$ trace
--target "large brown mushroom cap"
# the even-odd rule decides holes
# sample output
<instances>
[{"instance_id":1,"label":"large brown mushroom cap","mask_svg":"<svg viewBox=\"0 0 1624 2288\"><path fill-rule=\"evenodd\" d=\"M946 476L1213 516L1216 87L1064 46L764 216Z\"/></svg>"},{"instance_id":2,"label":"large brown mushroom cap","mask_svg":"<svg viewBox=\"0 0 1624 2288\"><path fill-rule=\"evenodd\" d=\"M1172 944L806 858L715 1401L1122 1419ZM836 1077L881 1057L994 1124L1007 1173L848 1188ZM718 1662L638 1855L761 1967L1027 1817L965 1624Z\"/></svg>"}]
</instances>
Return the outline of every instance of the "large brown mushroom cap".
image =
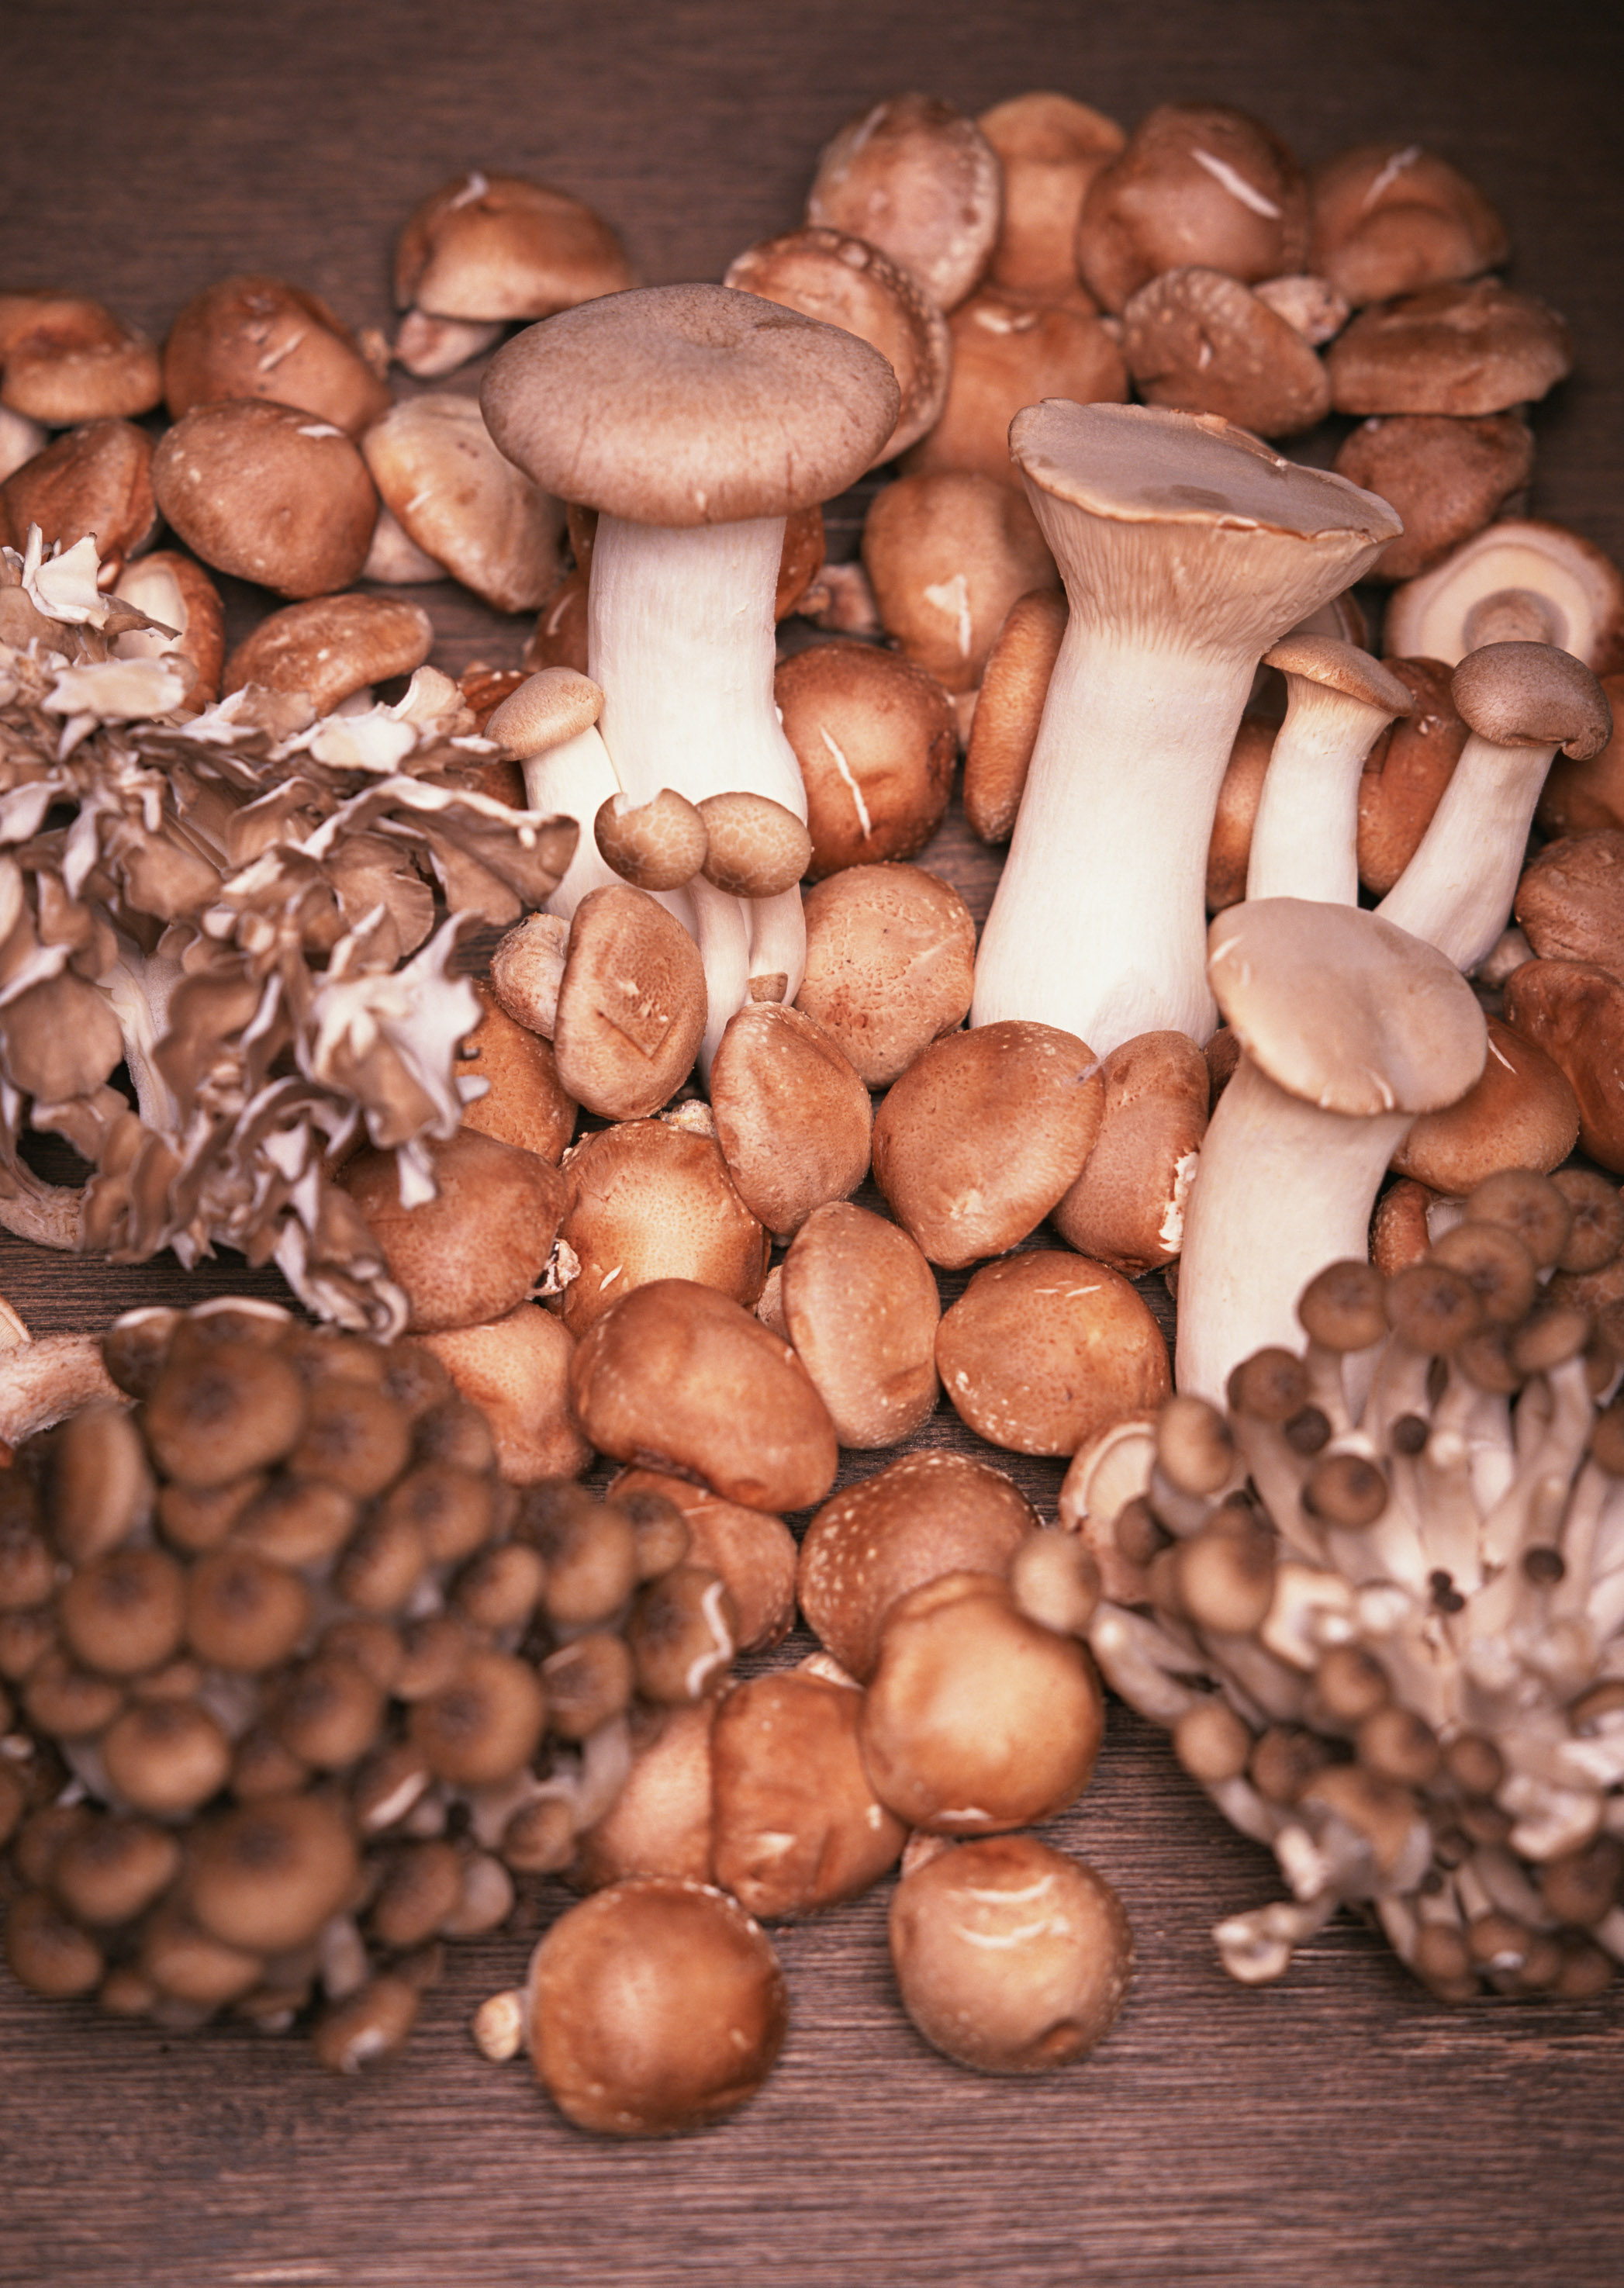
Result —
<instances>
[{"instance_id":1,"label":"large brown mushroom cap","mask_svg":"<svg viewBox=\"0 0 1624 2288\"><path fill-rule=\"evenodd\" d=\"M941 99L911 91L884 100L844 123L821 152L807 203L807 222L852 233L874 243L914 275L942 310L954 309L986 269L998 231L1002 209L1002 177L998 158L974 122Z\"/></svg>"},{"instance_id":2,"label":"large brown mushroom cap","mask_svg":"<svg viewBox=\"0 0 1624 2288\"><path fill-rule=\"evenodd\" d=\"M372 421L360 441L362 455L388 510L417 549L500 611L537 610L561 576L559 544L564 523L563 508L497 452L473 400L454 393L430 392L389 407Z\"/></svg>"},{"instance_id":3,"label":"large brown mushroom cap","mask_svg":"<svg viewBox=\"0 0 1624 2288\"><path fill-rule=\"evenodd\" d=\"M970 1005L976 928L963 899L948 883L917 867L894 862L846 868L811 889L804 901L807 937L806 973L796 1004L832 1034L867 1085L879 1088L895 1080L931 1043L961 1024Z\"/></svg>"},{"instance_id":4,"label":"large brown mushroom cap","mask_svg":"<svg viewBox=\"0 0 1624 2288\"><path fill-rule=\"evenodd\" d=\"M1327 352L1335 409L1354 415L1414 413L1482 416L1542 398L1572 369L1573 353L1566 325L1548 306L1486 278L1470 284L1436 284L1360 313Z\"/></svg>"},{"instance_id":5,"label":"large brown mushroom cap","mask_svg":"<svg viewBox=\"0 0 1624 2288\"><path fill-rule=\"evenodd\" d=\"M1184 1206L1196 1168L1209 1108L1209 1077L1205 1057L1188 1036L1165 1030L1135 1037L1111 1052L1101 1067L1105 1102L1100 1134L1079 1177L1052 1212L1052 1222L1070 1246L1130 1279L1172 1259L1182 1247Z\"/></svg>"},{"instance_id":6,"label":"large brown mushroom cap","mask_svg":"<svg viewBox=\"0 0 1624 2288\"><path fill-rule=\"evenodd\" d=\"M812 1018L792 1006L746 1002L729 1021L713 1061L710 1086L717 1142L742 1201L772 1234L782 1236L796 1232L813 1211L852 1194L867 1172L873 1115L867 1089L836 1042Z\"/></svg>"},{"instance_id":7,"label":"large brown mushroom cap","mask_svg":"<svg viewBox=\"0 0 1624 2288\"><path fill-rule=\"evenodd\" d=\"M339 1179L385 1253L391 1275L408 1294L412 1329L432 1331L469 1326L501 1316L527 1298L546 1263L563 1213L566 1188L558 1170L538 1157L470 1130L462 1130L448 1142L432 1148L438 1191L434 1198L408 1210L400 1203L395 1154L368 1150L345 1164Z\"/></svg>"},{"instance_id":8,"label":"large brown mushroom cap","mask_svg":"<svg viewBox=\"0 0 1624 2288\"><path fill-rule=\"evenodd\" d=\"M1022 292L1077 290L1075 236L1081 207L1094 177L1124 147L1125 132L1113 120L1068 96L1050 91L1033 91L1010 99L978 115L976 124L998 155L1003 170L1003 216L990 268L993 282Z\"/></svg>"},{"instance_id":9,"label":"large brown mushroom cap","mask_svg":"<svg viewBox=\"0 0 1624 2288\"><path fill-rule=\"evenodd\" d=\"M1056 583L1053 563L1032 510L1011 485L976 471L940 469L901 477L879 492L865 524L861 553L883 626L906 656L925 668L952 694L969 692L978 686L988 655L1011 605L1030 589Z\"/></svg>"},{"instance_id":10,"label":"large brown mushroom cap","mask_svg":"<svg viewBox=\"0 0 1624 2288\"><path fill-rule=\"evenodd\" d=\"M426 659L433 640L433 624L424 608L401 598L356 593L313 598L266 616L238 643L224 664L221 687L229 694L251 682L273 690L303 694L319 712L328 713L353 694L390 678L409 674Z\"/></svg>"},{"instance_id":11,"label":"large brown mushroom cap","mask_svg":"<svg viewBox=\"0 0 1624 2288\"><path fill-rule=\"evenodd\" d=\"M1330 385L1322 362L1303 334L1238 280L1215 269L1187 266L1163 272L1138 290L1123 308L1123 347L1138 393L1150 404L1216 414L1266 437L1290 437L1315 425L1330 409Z\"/></svg>"},{"instance_id":12,"label":"large brown mushroom cap","mask_svg":"<svg viewBox=\"0 0 1624 2288\"><path fill-rule=\"evenodd\" d=\"M905 465L908 473L944 470L975 471L1009 485L1018 481L1009 456L1009 424L1021 407L1048 396L1082 401L1122 401L1129 394L1129 370L1116 336L1093 312L1056 300L1041 300L984 284L953 314L953 368L945 403L937 424L909 450Z\"/></svg>"},{"instance_id":13,"label":"large brown mushroom cap","mask_svg":"<svg viewBox=\"0 0 1624 2288\"><path fill-rule=\"evenodd\" d=\"M1453 703L1471 730L1498 746L1538 748L1554 744L1574 759L1585 760L1603 749L1612 731L1611 708L1596 678L1583 663L1564 649L1542 642L1489 642L1470 652L1456 669L1451 686Z\"/></svg>"},{"instance_id":14,"label":"large brown mushroom cap","mask_svg":"<svg viewBox=\"0 0 1624 2288\"><path fill-rule=\"evenodd\" d=\"M951 788L957 741L952 703L937 679L911 661L868 644L840 640L812 646L779 665L774 680L774 698L805 782L812 856L808 875L815 880L852 864L910 858L928 840L942 819Z\"/></svg>"},{"instance_id":15,"label":"large brown mushroom cap","mask_svg":"<svg viewBox=\"0 0 1624 2288\"><path fill-rule=\"evenodd\" d=\"M123 419L91 422L59 438L13 471L0 486L0 540L21 553L27 545L29 526L38 525L45 549L59 542L64 552L86 535L93 536L99 565L117 569L152 540L158 517L151 482L152 441L144 431Z\"/></svg>"},{"instance_id":16,"label":"large brown mushroom cap","mask_svg":"<svg viewBox=\"0 0 1624 2288\"><path fill-rule=\"evenodd\" d=\"M202 404L183 416L162 437L154 453L152 481L160 510L182 539L210 567L264 584L289 598L313 597L345 587L358 576L368 552L378 511L378 497L359 451L342 428L293 409L255 399Z\"/></svg>"},{"instance_id":17,"label":"large brown mushroom cap","mask_svg":"<svg viewBox=\"0 0 1624 2288\"><path fill-rule=\"evenodd\" d=\"M653 897L627 885L611 884L588 894L574 911L558 994L553 1037L559 1080L579 1104L612 1119L637 1118L653 1112L666 1101L687 1074L699 1047L707 1015L705 973L698 948L687 930Z\"/></svg>"},{"instance_id":18,"label":"large brown mushroom cap","mask_svg":"<svg viewBox=\"0 0 1624 2288\"><path fill-rule=\"evenodd\" d=\"M1488 1054L1480 1077L1457 1103L1418 1118L1390 1163L1395 1171L1438 1194L1462 1198L1496 1171L1511 1168L1549 1171L1562 1164L1578 1140L1580 1116L1573 1091L1559 1068L1545 1052L1493 1016L1487 1017Z\"/></svg>"},{"instance_id":19,"label":"large brown mushroom cap","mask_svg":"<svg viewBox=\"0 0 1624 2288\"><path fill-rule=\"evenodd\" d=\"M440 186L410 216L397 244L394 266L395 300L440 317L468 322L541 319L560 309L631 287L634 276L614 230L589 207L566 192L520 177L474 171Z\"/></svg>"},{"instance_id":20,"label":"large brown mushroom cap","mask_svg":"<svg viewBox=\"0 0 1624 2288\"><path fill-rule=\"evenodd\" d=\"M389 407L389 391L335 312L320 297L273 276L246 273L222 279L193 298L178 314L164 347L164 393L172 420L204 403L225 399L266 399L301 409L356 435Z\"/></svg>"},{"instance_id":21,"label":"large brown mushroom cap","mask_svg":"<svg viewBox=\"0 0 1624 2288\"><path fill-rule=\"evenodd\" d=\"M1388 500L1403 520L1405 532L1383 551L1366 576L1384 581L1409 580L1438 562L1450 550L1487 525L1528 483L1533 465L1534 440L1526 422L1516 412L1470 418L1428 414L1372 416L1360 424L1341 445L1333 466L1349 481Z\"/></svg>"},{"instance_id":22,"label":"large brown mushroom cap","mask_svg":"<svg viewBox=\"0 0 1624 2288\"><path fill-rule=\"evenodd\" d=\"M677 1277L710 1286L744 1306L753 1305L760 1294L771 1250L767 1233L737 1190L717 1140L656 1120L628 1120L586 1136L570 1155L564 1172L569 1192L560 1235L578 1256L580 1269L565 1291L561 1315L573 1335L581 1336L622 1298L651 1280Z\"/></svg>"},{"instance_id":23,"label":"large brown mushroom cap","mask_svg":"<svg viewBox=\"0 0 1624 2288\"><path fill-rule=\"evenodd\" d=\"M459 1394L484 1414L495 1443L500 1475L511 1484L527 1485L576 1474L590 1462L590 1449L577 1428L569 1407L568 1367L574 1346L571 1335L557 1316L530 1301L519 1301L503 1316L424 1336L424 1346L440 1361Z\"/></svg>"},{"instance_id":24,"label":"large brown mushroom cap","mask_svg":"<svg viewBox=\"0 0 1624 2288\"><path fill-rule=\"evenodd\" d=\"M1435 282L1469 278L1503 261L1509 249L1504 224L1481 192L1446 161L1418 146L1387 143L1363 145L1337 155L1317 169L1311 181L1313 268L1355 306L1388 299Z\"/></svg>"},{"instance_id":25,"label":"large brown mushroom cap","mask_svg":"<svg viewBox=\"0 0 1624 2288\"><path fill-rule=\"evenodd\" d=\"M1394 886L1419 846L1470 733L1451 697L1452 671L1437 658L1388 659L1387 665L1414 697L1413 711L1380 735L1365 760L1359 793L1358 853L1360 880L1365 887L1382 895Z\"/></svg>"},{"instance_id":26,"label":"large brown mushroom cap","mask_svg":"<svg viewBox=\"0 0 1624 2288\"><path fill-rule=\"evenodd\" d=\"M1539 959L1522 964L1506 981L1506 1021L1545 1052L1567 1076L1580 1104L1580 1148L1590 1158L1616 1173L1624 1173L1624 984L1595 964Z\"/></svg>"},{"instance_id":27,"label":"large brown mushroom cap","mask_svg":"<svg viewBox=\"0 0 1624 2288\"><path fill-rule=\"evenodd\" d=\"M699 284L631 290L581 306L527 330L496 354L480 395L487 423L500 449L548 491L634 522L687 528L789 513L839 493L869 465L896 423L900 395L884 358L857 338L753 296Z\"/></svg>"},{"instance_id":28,"label":"large brown mushroom cap","mask_svg":"<svg viewBox=\"0 0 1624 2288\"><path fill-rule=\"evenodd\" d=\"M803 1224L783 1263L780 1291L785 1329L828 1408L843 1446L861 1449L892 1446L929 1418L939 1392L933 1346L941 1309L934 1275L923 1252L904 1230L869 1212L844 1201L819 1207Z\"/></svg>"}]
</instances>

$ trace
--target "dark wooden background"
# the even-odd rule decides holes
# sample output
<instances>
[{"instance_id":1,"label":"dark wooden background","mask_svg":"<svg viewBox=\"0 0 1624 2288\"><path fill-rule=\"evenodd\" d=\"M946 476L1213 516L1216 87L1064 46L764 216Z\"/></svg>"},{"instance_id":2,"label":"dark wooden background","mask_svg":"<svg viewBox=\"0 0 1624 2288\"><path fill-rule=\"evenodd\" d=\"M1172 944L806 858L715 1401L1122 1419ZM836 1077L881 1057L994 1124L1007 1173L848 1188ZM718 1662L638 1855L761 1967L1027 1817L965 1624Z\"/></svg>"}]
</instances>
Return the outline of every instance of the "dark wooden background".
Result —
<instances>
[{"instance_id":1,"label":"dark wooden background","mask_svg":"<svg viewBox=\"0 0 1624 2288\"><path fill-rule=\"evenodd\" d=\"M1282 1987L1248 1993L1220 1974L1207 1934L1214 1919L1279 1894L1271 1863L1232 1834L1180 1777L1160 1736L1115 1705L1097 1780L1053 1838L1092 1858L1121 1889L1137 1932L1138 1978L1118 2029L1089 2062L1031 2085L970 2077L924 2049L892 2003L884 1944L885 1892L779 1940L795 2002L788 2054L761 2098L729 2125L665 2146L609 2146L565 2129L520 2068L484 2066L464 2030L478 2000L518 1976L543 1900L524 1930L457 1950L405 2057L371 2079L331 2080L302 2048L225 2028L183 2040L28 1998L0 1973L0 2281L8 2288L500 2288L776 2281L785 2288L1058 2288L1058 2284L1596 2284L1624 2278L1624 2004L1434 2006L1366 1931L1343 1919L1307 1949ZM855 109L905 86L934 90L972 111L1030 86L1062 89L1130 123L1160 99L1220 99L1261 115L1311 163L1349 143L1395 134L1435 147L1468 171L1507 213L1517 246L1512 277L1567 314L1580 369L1541 412L1533 506L1624 555L1624 210L1620 13L1565 0L1374 0L1346 8L1224 1L808 1L782 11L732 0L559 6L548 0L283 0L62 5L13 0L0 22L0 288L56 283L93 293L159 335L186 296L227 269L273 270L322 292L353 324L385 323L392 236L425 191L470 164L542 175L589 199L619 226L648 282L714 277L747 242L795 221L817 147ZM38 1331L101 1323L132 1302L241 1285L229 1262L186 1281L171 1263L114 1272L0 1243L0 1287ZM443 665L516 661L526 632L447 587L426 591ZM985 910L994 868L954 820L929 856ZM1022 1482L1052 1504L1058 1466L1019 1464Z\"/></svg>"}]
</instances>

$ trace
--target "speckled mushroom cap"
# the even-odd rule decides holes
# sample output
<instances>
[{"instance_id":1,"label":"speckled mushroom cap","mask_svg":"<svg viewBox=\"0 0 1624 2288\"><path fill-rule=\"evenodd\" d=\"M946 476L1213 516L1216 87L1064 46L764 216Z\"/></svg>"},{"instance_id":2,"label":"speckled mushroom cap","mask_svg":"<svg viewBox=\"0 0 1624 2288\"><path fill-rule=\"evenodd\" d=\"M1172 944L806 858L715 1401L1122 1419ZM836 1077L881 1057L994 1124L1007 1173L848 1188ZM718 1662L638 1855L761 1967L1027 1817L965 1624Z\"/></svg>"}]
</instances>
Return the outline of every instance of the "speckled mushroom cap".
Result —
<instances>
[{"instance_id":1,"label":"speckled mushroom cap","mask_svg":"<svg viewBox=\"0 0 1624 2288\"><path fill-rule=\"evenodd\" d=\"M1331 638L1297 632L1290 633L1264 655L1264 663L1289 676L1296 676L1399 717L1409 717L1416 703L1409 689L1392 671L1358 647Z\"/></svg>"},{"instance_id":2,"label":"speckled mushroom cap","mask_svg":"<svg viewBox=\"0 0 1624 2288\"><path fill-rule=\"evenodd\" d=\"M1227 910L1210 926L1208 973L1213 993L1242 1048L1278 1086L1320 1108L1355 1117L1400 1110L1422 1113L1455 1102L1478 1077L1487 1052L1485 1020L1472 990L1446 955L1361 909L1288 899L1255 901Z\"/></svg>"},{"instance_id":3,"label":"speckled mushroom cap","mask_svg":"<svg viewBox=\"0 0 1624 2288\"><path fill-rule=\"evenodd\" d=\"M886 360L855 337L759 298L703 283L630 290L582 305L527 330L495 355L480 393L487 423L500 450L551 492L630 521L682 528L788 514L841 492L870 465L897 422L900 393Z\"/></svg>"},{"instance_id":4,"label":"speckled mushroom cap","mask_svg":"<svg viewBox=\"0 0 1624 2288\"><path fill-rule=\"evenodd\" d=\"M500 742L511 755L523 759L544 753L596 725L602 712L604 695L601 687L583 674L566 666L552 666L530 676L497 705L487 720L484 735Z\"/></svg>"},{"instance_id":5,"label":"speckled mushroom cap","mask_svg":"<svg viewBox=\"0 0 1624 2288\"><path fill-rule=\"evenodd\" d=\"M1572 759L1582 760L1596 753L1606 743L1612 729L1612 710L1595 674L1570 653L1547 644L1509 642L1485 645L1469 654L1457 669L1452 685L1453 703L1474 732L1501 746L1543 746L1554 741Z\"/></svg>"},{"instance_id":6,"label":"speckled mushroom cap","mask_svg":"<svg viewBox=\"0 0 1624 2288\"><path fill-rule=\"evenodd\" d=\"M1304 545L1323 567L1342 566L1341 585L1354 581L1382 544L1398 535L1398 520L1384 502L1335 476L1289 462L1248 433L1217 417L1163 409L1050 401L1021 410L1011 425L1011 455L1026 476L1028 494L1052 547L1061 539L1050 501L1085 510L1089 522L1066 520L1080 578L1067 586L1074 612L1089 608L1089 540L1096 518L1107 527L1144 528L1138 592L1126 600L1147 631L1179 625L1192 640L1193 552L1205 544L1224 557L1243 534L1252 576L1231 603L1220 593L1203 598L1202 613L1220 643L1262 618L1274 596L1289 620L1303 587Z\"/></svg>"}]
</instances>

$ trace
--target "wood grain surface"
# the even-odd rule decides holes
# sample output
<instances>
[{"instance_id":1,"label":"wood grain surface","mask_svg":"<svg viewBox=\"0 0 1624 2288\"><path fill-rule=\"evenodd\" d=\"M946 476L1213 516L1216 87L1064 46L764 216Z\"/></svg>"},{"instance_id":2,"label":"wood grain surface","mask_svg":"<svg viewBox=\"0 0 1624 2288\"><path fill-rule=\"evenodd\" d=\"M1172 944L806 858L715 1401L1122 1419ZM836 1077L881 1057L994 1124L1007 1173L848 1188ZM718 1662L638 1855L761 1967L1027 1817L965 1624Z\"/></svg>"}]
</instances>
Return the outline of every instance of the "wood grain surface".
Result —
<instances>
[{"instance_id":1,"label":"wood grain surface","mask_svg":"<svg viewBox=\"0 0 1624 2288\"><path fill-rule=\"evenodd\" d=\"M1184 1782L1161 1736L1114 1704L1097 1780L1052 1839L1090 1857L1121 1890L1137 1934L1137 1981L1118 2028L1089 2062L1030 2085L967 2075L927 2051L894 2006L883 1938L888 1886L821 1922L778 1934L795 2009L787 2055L762 2095L731 2125L667 2145L614 2147L566 2129L521 2068L484 2065L465 2032L477 2002L513 1978L561 1893L527 1902L511 1931L456 1949L405 2057L369 2079L326 2077L305 2048L224 2026L186 2039L31 1999L0 1973L0 2282L6 2288L588 2288L771 2281L781 2288L1059 2288L1059 2284L1613 2284L1624 2275L1624 2003L1434 2005L1367 1930L1344 1919L1304 1949L1281 1987L1246 1992L1222 1975L1208 1935L1216 1918L1278 1895L1276 1871ZM0 21L0 289L55 283L99 297L159 336L192 291L230 269L278 272L327 297L352 324L386 324L392 234L424 192L470 164L543 176L591 201L621 228L647 281L716 277L744 244L795 221L817 148L849 115L889 91L924 87L973 110L1031 86L1060 88L1130 123L1159 99L1218 99L1258 114L1311 163L1348 144L1395 134L1437 148L1466 170L1506 213L1517 247L1511 278L1564 311L1578 341L1579 369L1539 410L1533 507L1624 556L1624 173L1619 163L1620 16L1600 7L1382 0L1337 9L1202 0L1057 4L1055 0L805 0L791 10L722 0L543 1L279 0L49 6L16 0ZM132 1303L277 1284L233 1266L86 1266L0 1238L0 1288L38 1332L103 1323ZM516 662L527 631L447 585L424 591L441 665ZM955 814L927 858L984 910L996 870ZM1052 1506L1058 1465L1013 1464L1034 1497ZM234 590L234 630L265 606ZM947 1417L930 1441L976 1444Z\"/></svg>"}]
</instances>

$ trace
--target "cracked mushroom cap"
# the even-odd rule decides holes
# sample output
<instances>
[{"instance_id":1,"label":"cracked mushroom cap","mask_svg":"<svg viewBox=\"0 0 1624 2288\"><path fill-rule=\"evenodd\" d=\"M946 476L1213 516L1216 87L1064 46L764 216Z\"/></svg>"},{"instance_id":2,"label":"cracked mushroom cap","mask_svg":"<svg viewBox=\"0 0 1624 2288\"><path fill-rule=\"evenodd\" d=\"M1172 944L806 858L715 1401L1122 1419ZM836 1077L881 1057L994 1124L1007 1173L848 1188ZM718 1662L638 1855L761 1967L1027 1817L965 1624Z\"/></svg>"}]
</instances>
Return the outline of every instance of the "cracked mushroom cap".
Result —
<instances>
[{"instance_id":1,"label":"cracked mushroom cap","mask_svg":"<svg viewBox=\"0 0 1624 2288\"><path fill-rule=\"evenodd\" d=\"M1276 898L1241 904L1220 915L1210 927L1208 975L1215 997L1242 1048L1278 1086L1322 1109L1356 1117L1399 1110L1424 1113L1456 1102L1477 1079L1487 1054L1485 1019L1470 986L1443 953L1360 909Z\"/></svg>"},{"instance_id":2,"label":"cracked mushroom cap","mask_svg":"<svg viewBox=\"0 0 1624 2288\"><path fill-rule=\"evenodd\" d=\"M632 522L683 528L786 515L840 493L869 466L896 425L900 401L896 378L883 355L854 337L776 304L717 286L696 284L637 290L583 305L527 330L496 354L480 395L487 422L499 449L548 491Z\"/></svg>"},{"instance_id":3,"label":"cracked mushroom cap","mask_svg":"<svg viewBox=\"0 0 1624 2288\"><path fill-rule=\"evenodd\" d=\"M1330 385L1323 363L1301 332L1242 282L1215 269L1189 266L1164 272L1138 290L1122 313L1124 354L1140 395L1150 404L1217 414L1264 436L1292 436L1313 426L1330 409Z\"/></svg>"}]
</instances>

